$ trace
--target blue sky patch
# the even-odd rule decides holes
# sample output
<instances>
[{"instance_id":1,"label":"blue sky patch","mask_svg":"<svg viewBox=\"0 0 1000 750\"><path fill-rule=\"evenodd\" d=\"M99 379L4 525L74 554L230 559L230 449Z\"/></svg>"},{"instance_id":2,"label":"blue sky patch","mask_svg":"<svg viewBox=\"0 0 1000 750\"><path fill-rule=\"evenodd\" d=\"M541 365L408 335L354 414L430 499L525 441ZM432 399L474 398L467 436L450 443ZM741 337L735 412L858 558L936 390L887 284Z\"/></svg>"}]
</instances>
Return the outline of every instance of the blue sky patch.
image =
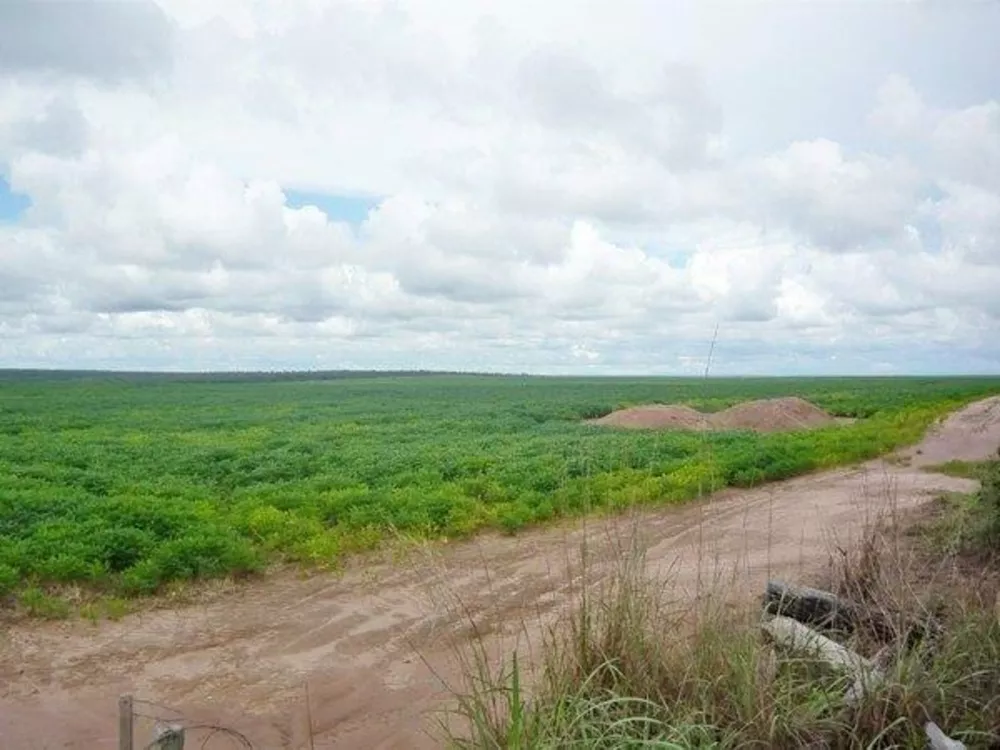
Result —
<instances>
[{"instance_id":1,"label":"blue sky patch","mask_svg":"<svg viewBox=\"0 0 1000 750\"><path fill-rule=\"evenodd\" d=\"M380 200L376 198L346 195L327 194L304 191L285 190L288 205L293 208L299 208L310 205L315 206L325 213L331 221L344 222L357 227L364 222L370 210L377 206Z\"/></svg>"},{"instance_id":2,"label":"blue sky patch","mask_svg":"<svg viewBox=\"0 0 1000 750\"><path fill-rule=\"evenodd\" d=\"M13 192L6 178L0 175L0 221L7 222L13 222L18 220L24 212L31 204L30 198L21 194Z\"/></svg>"}]
</instances>

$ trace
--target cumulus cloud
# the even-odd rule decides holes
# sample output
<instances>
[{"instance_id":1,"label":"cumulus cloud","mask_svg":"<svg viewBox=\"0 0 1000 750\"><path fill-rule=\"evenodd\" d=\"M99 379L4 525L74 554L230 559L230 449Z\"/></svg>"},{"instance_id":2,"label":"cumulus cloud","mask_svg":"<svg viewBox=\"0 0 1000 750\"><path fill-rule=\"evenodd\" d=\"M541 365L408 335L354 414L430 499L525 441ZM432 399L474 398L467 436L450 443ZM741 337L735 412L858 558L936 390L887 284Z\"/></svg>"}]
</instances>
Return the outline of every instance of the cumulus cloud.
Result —
<instances>
[{"instance_id":1,"label":"cumulus cloud","mask_svg":"<svg viewBox=\"0 0 1000 750\"><path fill-rule=\"evenodd\" d=\"M915 168L906 163L862 153L854 158L846 157L840 144L824 139L814 141L793 143L784 151L764 158L750 172L753 188L768 218L797 230L819 246L833 250L848 250L892 240L901 233L914 209L921 177Z\"/></svg>"},{"instance_id":2,"label":"cumulus cloud","mask_svg":"<svg viewBox=\"0 0 1000 750\"><path fill-rule=\"evenodd\" d=\"M720 328L716 372L987 371L1000 367L995 331L1000 320L1000 107L987 88L960 102L941 100L905 55L894 58L876 36L858 39L856 81L833 103L834 119L774 113L775 129L795 136L763 143L745 123L751 95L768 102L776 76L795 81L794 58L823 79L825 60L807 60L800 43L772 29L773 57L744 40L715 14L629 0L611 10L558 2L541 9L526 3L360 2L349 0L284 5L164 0L160 3L8 3L0 13L0 172L31 204L20 216L0 223L0 364L139 368L418 367L554 372L698 372L716 325ZM368 197L373 207L362 221L337 212L339 198ZM912 22L913 7L873 11L872 27ZM302 191L318 196L314 205L290 198ZM80 22L92 31L84 37L69 32Z\"/></svg>"},{"instance_id":3,"label":"cumulus cloud","mask_svg":"<svg viewBox=\"0 0 1000 750\"><path fill-rule=\"evenodd\" d=\"M972 184L993 190L1000 190L1000 102L992 100L984 103L944 114L938 122L931 136L931 143L939 159L939 167L947 173Z\"/></svg>"},{"instance_id":4,"label":"cumulus cloud","mask_svg":"<svg viewBox=\"0 0 1000 750\"><path fill-rule=\"evenodd\" d=\"M877 92L876 104L868 117L870 123L890 136L916 138L927 131L932 114L928 109L920 94L914 88L909 80L899 74L893 74L880 86Z\"/></svg>"},{"instance_id":5,"label":"cumulus cloud","mask_svg":"<svg viewBox=\"0 0 1000 750\"><path fill-rule=\"evenodd\" d=\"M135 0L102 2L98 0L55 0L48 2L33 0L6 0L0 6L0 74L44 74L89 77L112 81L141 77L161 71L170 62L172 31L170 20L155 3L148 0Z\"/></svg>"}]
</instances>

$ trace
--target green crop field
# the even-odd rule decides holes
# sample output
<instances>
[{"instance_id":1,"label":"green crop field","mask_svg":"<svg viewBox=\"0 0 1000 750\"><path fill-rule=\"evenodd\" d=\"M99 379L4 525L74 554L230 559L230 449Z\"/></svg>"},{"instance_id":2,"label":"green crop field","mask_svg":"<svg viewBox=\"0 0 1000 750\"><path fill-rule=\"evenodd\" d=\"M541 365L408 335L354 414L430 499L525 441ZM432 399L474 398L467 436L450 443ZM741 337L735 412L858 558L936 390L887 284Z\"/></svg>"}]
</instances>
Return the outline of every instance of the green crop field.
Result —
<instances>
[{"instance_id":1,"label":"green crop field","mask_svg":"<svg viewBox=\"0 0 1000 750\"><path fill-rule=\"evenodd\" d=\"M445 375L296 378L212 378L152 376L82 376L0 373L0 594L7 603L73 587L114 597L151 593L174 581L250 573L277 559L330 565L347 553L371 547L391 533L438 538L466 535L485 527L509 530L559 517L644 503L677 503L724 485L749 485L874 456L916 440L936 417L970 400L1000 391L1000 379L588 379ZM750 398L801 395L836 415L861 418L854 424L786 434L646 432L612 430L580 423L621 406L649 402L681 402L712 411Z\"/></svg>"}]
</instances>

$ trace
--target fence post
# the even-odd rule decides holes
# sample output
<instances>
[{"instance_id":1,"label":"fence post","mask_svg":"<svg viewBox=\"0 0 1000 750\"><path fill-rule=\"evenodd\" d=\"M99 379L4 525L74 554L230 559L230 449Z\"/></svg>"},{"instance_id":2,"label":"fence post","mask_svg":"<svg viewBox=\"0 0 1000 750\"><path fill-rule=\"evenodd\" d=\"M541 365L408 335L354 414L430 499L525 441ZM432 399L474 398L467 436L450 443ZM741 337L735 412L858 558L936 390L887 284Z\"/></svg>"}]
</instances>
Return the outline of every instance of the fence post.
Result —
<instances>
[{"instance_id":1,"label":"fence post","mask_svg":"<svg viewBox=\"0 0 1000 750\"><path fill-rule=\"evenodd\" d=\"M129 694L125 694L120 696L118 703L119 713L118 746L118 750L134 750L133 737L133 696Z\"/></svg>"}]
</instances>

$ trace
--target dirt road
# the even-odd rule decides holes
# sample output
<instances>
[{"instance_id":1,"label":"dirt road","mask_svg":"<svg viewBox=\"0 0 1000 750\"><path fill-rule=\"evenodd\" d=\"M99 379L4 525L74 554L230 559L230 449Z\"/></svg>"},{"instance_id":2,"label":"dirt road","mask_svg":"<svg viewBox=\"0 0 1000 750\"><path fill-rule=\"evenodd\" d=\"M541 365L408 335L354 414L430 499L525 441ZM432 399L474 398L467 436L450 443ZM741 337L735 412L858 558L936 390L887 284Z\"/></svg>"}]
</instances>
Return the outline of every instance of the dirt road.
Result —
<instances>
[{"instance_id":1,"label":"dirt road","mask_svg":"<svg viewBox=\"0 0 1000 750\"><path fill-rule=\"evenodd\" d=\"M23 623L0 635L0 749L115 747L117 695L128 692L153 703L137 703L137 713L170 719L169 706L182 712L185 721L234 727L248 736L257 748L302 748L307 738L306 684L316 748L419 748L439 745L426 732L429 711L441 706L446 694L438 677L456 678L453 645L469 638L473 622L494 650L524 649L531 635L573 598L580 545L586 538L597 573L626 523L625 519L588 520L525 532L515 538L495 535L406 554L395 560L366 560L341 576L285 573L213 597L207 603L135 614L117 622ZM847 545L873 515L891 506L906 510L942 490L969 491L974 483L923 471L917 465L990 456L1000 445L1000 396L971 405L944 422L899 461L875 461L856 467L808 476L748 491L726 491L698 504L644 511L635 518L652 572L672 579L680 599L693 596L702 582L716 574L729 576L748 591L759 591L767 575L809 574L825 565L833 538ZM141 716L136 727L143 746L150 736L152 721ZM231 740L217 736L206 748L239 747Z\"/></svg>"}]
</instances>

